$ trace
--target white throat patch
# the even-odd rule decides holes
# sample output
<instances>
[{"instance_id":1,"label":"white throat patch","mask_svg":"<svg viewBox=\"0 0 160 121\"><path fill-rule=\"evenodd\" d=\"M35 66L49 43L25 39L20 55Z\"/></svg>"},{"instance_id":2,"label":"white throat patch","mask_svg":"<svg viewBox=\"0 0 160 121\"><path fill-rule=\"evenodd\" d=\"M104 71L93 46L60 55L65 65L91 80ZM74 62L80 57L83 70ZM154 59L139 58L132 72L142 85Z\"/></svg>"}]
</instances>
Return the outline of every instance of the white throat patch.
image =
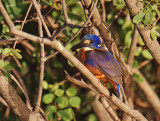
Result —
<instances>
[{"instance_id":1,"label":"white throat patch","mask_svg":"<svg viewBox=\"0 0 160 121\"><path fill-rule=\"evenodd\" d=\"M81 48L85 51L87 51L94 50L92 48L88 47L85 47Z\"/></svg>"}]
</instances>

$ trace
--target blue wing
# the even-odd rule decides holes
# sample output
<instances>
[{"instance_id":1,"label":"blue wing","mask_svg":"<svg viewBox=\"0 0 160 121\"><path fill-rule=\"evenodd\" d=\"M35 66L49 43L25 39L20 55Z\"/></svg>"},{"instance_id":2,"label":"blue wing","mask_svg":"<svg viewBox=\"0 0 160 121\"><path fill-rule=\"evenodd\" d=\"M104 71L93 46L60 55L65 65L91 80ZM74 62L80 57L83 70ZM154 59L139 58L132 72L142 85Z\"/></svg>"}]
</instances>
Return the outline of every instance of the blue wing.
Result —
<instances>
[{"instance_id":1,"label":"blue wing","mask_svg":"<svg viewBox=\"0 0 160 121\"><path fill-rule=\"evenodd\" d=\"M121 78L123 74L122 75L122 70L119 64L116 60L110 53L103 49L95 49L97 50L89 51L91 52L86 55L87 57L88 55L88 58L92 59L93 62L96 67L111 80L118 84L122 85L123 83L121 79Z\"/></svg>"}]
</instances>

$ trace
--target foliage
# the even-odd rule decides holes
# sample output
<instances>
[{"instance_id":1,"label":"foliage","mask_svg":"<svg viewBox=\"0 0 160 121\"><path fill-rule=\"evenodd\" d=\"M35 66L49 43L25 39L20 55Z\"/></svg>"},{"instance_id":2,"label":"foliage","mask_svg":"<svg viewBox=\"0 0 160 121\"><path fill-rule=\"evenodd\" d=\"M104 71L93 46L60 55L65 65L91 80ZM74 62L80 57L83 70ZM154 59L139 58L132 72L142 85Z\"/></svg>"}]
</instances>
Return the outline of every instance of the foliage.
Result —
<instances>
[{"instance_id":1,"label":"foliage","mask_svg":"<svg viewBox=\"0 0 160 121\"><path fill-rule=\"evenodd\" d=\"M93 100L93 95L90 95L87 90L78 87L66 81L64 70L68 71L73 76L77 71L70 61L66 60L62 55L58 54L45 63L45 68L43 85L42 108L44 110L49 121L55 121L60 120L67 121L76 120L80 121L84 120L91 121L99 121L95 114L91 105L90 105ZM118 18L111 27L112 34L120 51L124 54L123 57L127 61L128 56L133 36L134 28L134 24L138 26L142 24L143 29L150 28L151 32L151 36L153 40L159 41L160 35L160 24L155 20L158 20L160 16L159 5L158 1L150 0L144 2L144 8L140 10L138 14L134 16L132 22L129 18L129 14L126 8L124 0L105 0L106 13L107 17L106 22L105 20L106 25L113 21L119 10L123 10L123 11ZM13 73L14 68L19 74L24 81L32 103L33 105L36 100L39 80L40 50L39 44L27 41L34 49L33 51L22 44L16 43L15 49L13 40L5 43L0 43L0 68L7 79L12 85L14 87L19 90L13 81L11 81L10 73ZM46 18L51 17L51 22L59 26L54 28L48 25L51 32L58 30L61 26L65 24L65 21L61 3L59 1L49 0L40 0L41 9L42 13ZM16 20L21 20L23 21L29 6L30 2L26 0L2 0L5 7L11 18L16 26L16 28L21 29L21 23ZM67 8L67 12L72 24L81 26L86 21L85 14L78 0L66 0ZM151 61L151 62L141 69L142 72L159 96L160 96L159 86L160 82L159 71L159 66L155 68L158 65ZM148 49L144 47L143 39L138 34L138 42L135 54L134 62L133 67L136 68L140 66L143 61L150 60L154 60ZM32 7L26 22L24 26L23 31L30 33L34 35L38 35L38 29L36 19L32 20L32 18L36 18L36 13L34 7ZM80 28L71 26L67 26L58 38L59 41L64 45ZM0 40L9 40L14 37L9 32L9 28L5 23L1 14L0 17L0 23L1 21L0 30ZM4 117L4 113L6 110L4 106L0 105L1 117L9 121L14 120L19 120L15 117L13 112L6 118ZM72 47L80 41L80 36L78 35L73 41L66 46L69 51L73 53L70 48ZM52 54L56 51L45 45L45 56ZM135 98L139 97L141 99L145 100L144 95L140 93L136 93L139 92L138 87L135 86ZM133 78L139 81L139 83L143 82L142 77L136 74L133 74ZM99 1L97 6L100 13L102 10L100 2ZM18 91L19 95L24 99L22 92ZM48 36L44 31L44 37ZM147 115L146 110L143 113Z\"/></svg>"}]
</instances>

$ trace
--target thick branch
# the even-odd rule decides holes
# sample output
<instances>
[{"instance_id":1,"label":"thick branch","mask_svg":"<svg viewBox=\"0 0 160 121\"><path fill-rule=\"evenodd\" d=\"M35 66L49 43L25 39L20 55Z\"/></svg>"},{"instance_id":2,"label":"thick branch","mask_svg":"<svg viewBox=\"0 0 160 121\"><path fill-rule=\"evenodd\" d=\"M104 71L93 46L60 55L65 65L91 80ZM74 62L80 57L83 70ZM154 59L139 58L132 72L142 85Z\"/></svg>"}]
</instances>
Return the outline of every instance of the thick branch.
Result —
<instances>
[{"instance_id":1,"label":"thick branch","mask_svg":"<svg viewBox=\"0 0 160 121\"><path fill-rule=\"evenodd\" d=\"M61 45L61 43L56 40L52 41L49 40L51 39L43 38L42 38L29 34L16 29L15 28L12 22L9 17L8 15L5 19L10 27L9 27L11 31L12 34L23 37L35 42L42 43L49 45L54 48L58 50L61 54L73 63L86 77L91 81L94 86L98 88L100 92L110 100L122 110L129 115L138 120L145 121L147 121L147 119L138 111L132 109L125 104L120 101L117 97L113 95L111 96L108 90L100 83L98 81L90 71L76 58L66 49ZM0 0L0 10L4 17L7 13L4 8ZM13 26L10 26L11 25Z\"/></svg>"},{"instance_id":2,"label":"thick branch","mask_svg":"<svg viewBox=\"0 0 160 121\"><path fill-rule=\"evenodd\" d=\"M140 75L143 80L142 82L137 82L139 81L135 80L136 83L144 93L144 94L146 97L148 101L148 103L149 101L155 111L160 115L160 100L156 93L154 91L145 78L142 74L138 69L133 69L133 72L139 75Z\"/></svg>"},{"instance_id":3,"label":"thick branch","mask_svg":"<svg viewBox=\"0 0 160 121\"><path fill-rule=\"evenodd\" d=\"M30 116L31 111L29 110L25 104L20 98L13 87L10 84L5 78L3 75L1 71L0 72L0 94L9 106L13 111L19 118L22 121L28 121Z\"/></svg>"},{"instance_id":4,"label":"thick branch","mask_svg":"<svg viewBox=\"0 0 160 121\"><path fill-rule=\"evenodd\" d=\"M152 55L157 62L158 63L160 64L160 46L157 40L152 40L150 36L150 30L146 29L140 30L142 29L139 29L138 25L137 28L145 44ZM130 13L132 19L140 10L140 6L137 1L138 0L125 0L127 6ZM141 22L139 25L141 26Z\"/></svg>"}]
</instances>

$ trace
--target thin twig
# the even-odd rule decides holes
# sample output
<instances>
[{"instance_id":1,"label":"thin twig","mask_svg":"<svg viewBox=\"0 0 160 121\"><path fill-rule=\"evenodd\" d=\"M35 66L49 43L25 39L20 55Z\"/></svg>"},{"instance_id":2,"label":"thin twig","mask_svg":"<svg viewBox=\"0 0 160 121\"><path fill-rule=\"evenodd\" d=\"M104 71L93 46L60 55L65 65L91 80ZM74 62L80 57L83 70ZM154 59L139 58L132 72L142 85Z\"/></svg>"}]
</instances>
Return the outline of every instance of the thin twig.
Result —
<instances>
[{"instance_id":1,"label":"thin twig","mask_svg":"<svg viewBox=\"0 0 160 121\"><path fill-rule=\"evenodd\" d=\"M98 0L96 0L96 1L93 6L94 6L92 9L90 14L86 22L82 25L83 27L87 25L91 18L93 14L93 11L97 4ZM68 41L67 42L65 45L66 46L72 41L73 41L76 36L84 29L82 28L80 29L79 29L73 37ZM58 54L60 52L56 52L46 57L45 60L46 61Z\"/></svg>"},{"instance_id":2,"label":"thin twig","mask_svg":"<svg viewBox=\"0 0 160 121\"><path fill-rule=\"evenodd\" d=\"M45 63L44 59L45 57L44 48L44 44L42 43L40 43L40 49L41 47L40 51L41 49L40 54L40 71L39 86L38 94L35 110L37 112L39 112L40 108L42 95L43 87L42 87L44 75L44 67ZM39 18L38 23L39 33L40 37L44 37L43 36L42 24Z\"/></svg>"},{"instance_id":3,"label":"thin twig","mask_svg":"<svg viewBox=\"0 0 160 121\"><path fill-rule=\"evenodd\" d=\"M106 20L106 15L105 4L105 0L100 0L102 9L102 21L105 22Z\"/></svg>"},{"instance_id":4,"label":"thin twig","mask_svg":"<svg viewBox=\"0 0 160 121\"><path fill-rule=\"evenodd\" d=\"M32 35L22 31L16 29L12 21L8 15L1 1L1 0L0 1L0 10L5 20L9 27L12 34L19 36L21 36L34 42L39 43L43 43L52 47L56 49L65 57L75 65L75 67L79 69L92 83L100 92L116 105L122 110L129 115L138 120L140 120L147 121L147 120L140 112L129 107L125 104L123 103L114 95L111 96L108 90L100 83L98 81L92 73L76 58L68 51L61 45L61 43L56 40L52 41L48 38L43 38Z\"/></svg>"},{"instance_id":5,"label":"thin twig","mask_svg":"<svg viewBox=\"0 0 160 121\"><path fill-rule=\"evenodd\" d=\"M136 68L139 69L140 69L151 62L153 60L145 60L144 62L140 63L140 65Z\"/></svg>"},{"instance_id":6,"label":"thin twig","mask_svg":"<svg viewBox=\"0 0 160 121\"><path fill-rule=\"evenodd\" d=\"M62 0L62 5L64 16L66 25L67 24L71 23L70 22L70 19L68 17L66 5L65 0Z\"/></svg>"},{"instance_id":7,"label":"thin twig","mask_svg":"<svg viewBox=\"0 0 160 121\"><path fill-rule=\"evenodd\" d=\"M22 31L27 18L32 6L33 6L33 3L31 2L26 14L26 15L22 23L21 27L21 31Z\"/></svg>"},{"instance_id":8,"label":"thin twig","mask_svg":"<svg viewBox=\"0 0 160 121\"><path fill-rule=\"evenodd\" d=\"M5 100L0 96L0 102L5 106L9 108L9 107Z\"/></svg>"},{"instance_id":9,"label":"thin twig","mask_svg":"<svg viewBox=\"0 0 160 121\"><path fill-rule=\"evenodd\" d=\"M138 32L136 28L134 28L134 32L132 40L130 49L128 58L127 62L130 68L130 70L132 70L132 66L133 64L134 58L136 47L138 40Z\"/></svg>"},{"instance_id":10,"label":"thin twig","mask_svg":"<svg viewBox=\"0 0 160 121\"><path fill-rule=\"evenodd\" d=\"M50 32L43 18L40 10L38 4L36 0L32 0L33 3L39 16L40 20L41 20L45 30L48 36L48 37L52 37L51 36Z\"/></svg>"},{"instance_id":11,"label":"thin twig","mask_svg":"<svg viewBox=\"0 0 160 121\"><path fill-rule=\"evenodd\" d=\"M24 25L29 13L31 8L33 4L32 2L29 7L25 17L23 23L22 21L21 32L22 30ZM15 48L17 43L17 39L14 43L13 48L14 50Z\"/></svg>"},{"instance_id":12,"label":"thin twig","mask_svg":"<svg viewBox=\"0 0 160 121\"><path fill-rule=\"evenodd\" d=\"M11 78L18 86L24 94L26 98L28 101L29 102L30 102L29 98L26 92L21 85L17 80L12 74L10 74ZM30 107L29 109L31 109Z\"/></svg>"},{"instance_id":13,"label":"thin twig","mask_svg":"<svg viewBox=\"0 0 160 121\"><path fill-rule=\"evenodd\" d=\"M18 80L23 89L25 94L28 98L28 100L26 97L26 103L28 108L31 109L32 109L32 106L31 106L28 94L27 90L24 84L24 82L18 73L14 68L12 71Z\"/></svg>"}]
</instances>

